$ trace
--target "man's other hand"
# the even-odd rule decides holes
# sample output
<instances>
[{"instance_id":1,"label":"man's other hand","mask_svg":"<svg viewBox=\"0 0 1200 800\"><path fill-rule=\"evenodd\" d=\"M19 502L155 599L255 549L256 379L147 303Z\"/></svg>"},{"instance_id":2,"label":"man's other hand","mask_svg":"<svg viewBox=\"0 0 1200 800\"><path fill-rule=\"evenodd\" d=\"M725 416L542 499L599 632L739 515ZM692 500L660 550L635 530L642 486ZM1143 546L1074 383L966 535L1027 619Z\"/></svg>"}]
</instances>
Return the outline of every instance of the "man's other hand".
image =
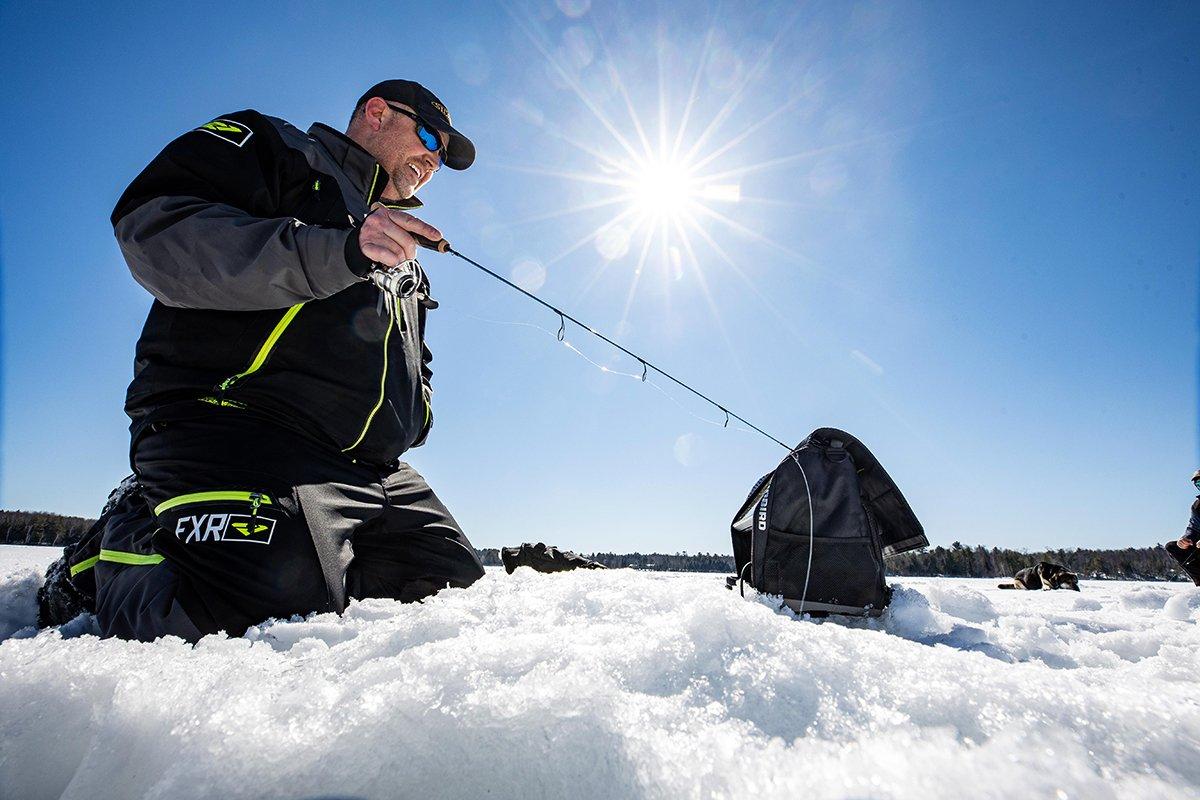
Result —
<instances>
[{"instance_id":1,"label":"man's other hand","mask_svg":"<svg viewBox=\"0 0 1200 800\"><path fill-rule=\"evenodd\" d=\"M1176 543L1180 549L1187 549L1193 546L1193 542L1185 537L1181 537Z\"/></svg>"},{"instance_id":2,"label":"man's other hand","mask_svg":"<svg viewBox=\"0 0 1200 800\"><path fill-rule=\"evenodd\" d=\"M435 242L443 238L439 230L406 212L378 207L365 218L359 232L359 244L363 255L372 261L387 267L395 267L403 261L416 258L417 240L412 236L413 232Z\"/></svg>"}]
</instances>

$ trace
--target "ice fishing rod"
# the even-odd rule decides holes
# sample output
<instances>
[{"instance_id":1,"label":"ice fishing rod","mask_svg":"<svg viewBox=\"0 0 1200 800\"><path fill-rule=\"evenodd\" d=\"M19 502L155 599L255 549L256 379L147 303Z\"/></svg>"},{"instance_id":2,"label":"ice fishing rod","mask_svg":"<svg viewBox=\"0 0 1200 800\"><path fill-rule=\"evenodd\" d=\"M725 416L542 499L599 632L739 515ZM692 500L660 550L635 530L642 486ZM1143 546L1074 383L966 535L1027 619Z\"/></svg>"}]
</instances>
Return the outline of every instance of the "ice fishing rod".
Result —
<instances>
[{"instance_id":1,"label":"ice fishing rod","mask_svg":"<svg viewBox=\"0 0 1200 800\"><path fill-rule=\"evenodd\" d=\"M559 316L560 324L556 337L561 342L565 340L567 320L639 362L643 368L641 379L644 383L651 369L715 407L725 414L725 427L727 427L731 418L742 422L751 429L791 452L793 448L736 413L646 359L635 353L583 322L516 284L494 271L454 249L445 238L435 241L410 231L410 235L423 247L441 253L455 256L536 302Z\"/></svg>"}]
</instances>

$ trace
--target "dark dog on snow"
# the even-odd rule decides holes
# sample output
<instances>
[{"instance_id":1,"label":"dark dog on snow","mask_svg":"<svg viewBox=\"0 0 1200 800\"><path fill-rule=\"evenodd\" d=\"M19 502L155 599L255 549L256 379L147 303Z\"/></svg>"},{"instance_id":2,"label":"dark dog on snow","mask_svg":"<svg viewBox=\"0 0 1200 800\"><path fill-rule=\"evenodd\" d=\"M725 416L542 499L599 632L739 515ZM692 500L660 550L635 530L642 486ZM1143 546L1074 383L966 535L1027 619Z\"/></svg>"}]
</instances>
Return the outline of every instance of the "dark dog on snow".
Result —
<instances>
[{"instance_id":1,"label":"dark dog on snow","mask_svg":"<svg viewBox=\"0 0 1200 800\"><path fill-rule=\"evenodd\" d=\"M1021 589L1026 590L1049 589L1065 589L1080 591L1077 574L1070 572L1062 565L1042 561L1034 567L1028 567L1017 572L1012 583L997 584L999 589Z\"/></svg>"}]
</instances>

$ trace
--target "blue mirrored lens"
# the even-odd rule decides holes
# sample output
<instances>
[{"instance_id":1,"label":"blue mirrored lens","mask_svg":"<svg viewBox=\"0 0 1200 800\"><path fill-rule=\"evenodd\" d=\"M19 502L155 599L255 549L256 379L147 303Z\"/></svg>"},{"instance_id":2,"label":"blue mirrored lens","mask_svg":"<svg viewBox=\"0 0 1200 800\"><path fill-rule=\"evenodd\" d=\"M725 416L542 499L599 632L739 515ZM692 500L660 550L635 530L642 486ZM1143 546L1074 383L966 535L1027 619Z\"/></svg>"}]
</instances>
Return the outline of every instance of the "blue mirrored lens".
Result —
<instances>
[{"instance_id":1,"label":"blue mirrored lens","mask_svg":"<svg viewBox=\"0 0 1200 800\"><path fill-rule=\"evenodd\" d=\"M439 159L444 161L440 152L441 148L441 142L436 132L423 124L417 126L417 133L424 146L431 152L439 152Z\"/></svg>"}]
</instances>

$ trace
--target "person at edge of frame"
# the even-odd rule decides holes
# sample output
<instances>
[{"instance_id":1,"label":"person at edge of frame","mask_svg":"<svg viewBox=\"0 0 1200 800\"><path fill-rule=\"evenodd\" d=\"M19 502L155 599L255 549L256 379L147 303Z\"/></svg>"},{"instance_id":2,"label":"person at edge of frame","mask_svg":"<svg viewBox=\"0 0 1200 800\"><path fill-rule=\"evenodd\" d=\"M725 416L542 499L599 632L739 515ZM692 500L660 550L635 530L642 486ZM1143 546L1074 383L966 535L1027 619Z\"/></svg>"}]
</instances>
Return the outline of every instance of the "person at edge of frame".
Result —
<instances>
[{"instance_id":1,"label":"person at edge of frame","mask_svg":"<svg viewBox=\"0 0 1200 800\"><path fill-rule=\"evenodd\" d=\"M216 118L173 140L128 186L112 214L115 235L135 279L155 297L137 346L135 374L127 394L135 488L120 497L103 525L99 554L70 570L95 569L96 617L102 635L147 641L169 634L191 641L220 630L235 635L268 618L345 609L351 598L382 597L415 602L445 587L467 587L485 573L469 539L423 478L399 456L424 442L432 426L430 352L424 341L426 311L437 307L416 257L417 235L437 242L441 232L409 213L421 205L415 194L443 166L464 171L476 157L473 143L452 126L449 111L433 93L416 82L389 79L370 88L357 102L345 134L318 122L304 132L283 120L248 109Z\"/></svg>"},{"instance_id":2,"label":"person at edge of frame","mask_svg":"<svg viewBox=\"0 0 1200 800\"><path fill-rule=\"evenodd\" d=\"M1191 514L1189 522L1184 534L1176 542L1169 542L1164 546L1169 555L1175 560L1196 585L1200 587L1200 548L1198 544L1200 540L1200 494L1198 494L1191 507ZM1200 468L1192 475L1192 483L1200 493Z\"/></svg>"}]
</instances>

